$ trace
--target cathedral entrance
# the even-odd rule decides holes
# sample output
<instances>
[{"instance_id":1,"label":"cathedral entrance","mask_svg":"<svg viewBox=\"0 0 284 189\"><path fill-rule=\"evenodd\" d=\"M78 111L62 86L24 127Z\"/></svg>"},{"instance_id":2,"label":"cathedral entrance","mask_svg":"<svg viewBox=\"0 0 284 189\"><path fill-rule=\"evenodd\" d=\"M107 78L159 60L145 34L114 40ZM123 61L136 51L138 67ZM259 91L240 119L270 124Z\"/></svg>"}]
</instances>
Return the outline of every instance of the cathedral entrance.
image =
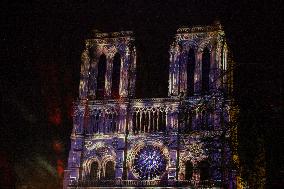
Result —
<instances>
[{"instance_id":1,"label":"cathedral entrance","mask_svg":"<svg viewBox=\"0 0 284 189\"><path fill-rule=\"evenodd\" d=\"M95 161L91 164L90 177L90 179L93 180L98 180L99 179L98 174L99 176L98 163L99 162Z\"/></svg>"},{"instance_id":2,"label":"cathedral entrance","mask_svg":"<svg viewBox=\"0 0 284 189\"><path fill-rule=\"evenodd\" d=\"M210 178L210 166L208 162L207 161L203 161L199 163L198 168L199 166L200 176L200 180L202 181L211 179Z\"/></svg>"},{"instance_id":3,"label":"cathedral entrance","mask_svg":"<svg viewBox=\"0 0 284 189\"><path fill-rule=\"evenodd\" d=\"M189 161L186 161L185 166L185 180L191 180L192 178L193 170L193 166L191 162L192 161L187 160Z\"/></svg>"},{"instance_id":4,"label":"cathedral entrance","mask_svg":"<svg viewBox=\"0 0 284 189\"><path fill-rule=\"evenodd\" d=\"M115 178L115 169L114 162L110 161L109 160L106 164L105 171L105 180L114 180Z\"/></svg>"}]
</instances>

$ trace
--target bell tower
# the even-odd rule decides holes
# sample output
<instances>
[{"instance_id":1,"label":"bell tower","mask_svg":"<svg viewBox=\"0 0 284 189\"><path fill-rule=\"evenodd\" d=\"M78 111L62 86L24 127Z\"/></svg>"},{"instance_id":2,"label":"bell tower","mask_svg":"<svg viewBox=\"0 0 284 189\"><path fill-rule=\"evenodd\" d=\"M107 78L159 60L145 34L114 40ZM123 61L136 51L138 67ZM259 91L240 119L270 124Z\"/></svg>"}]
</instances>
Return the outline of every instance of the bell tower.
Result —
<instances>
[{"instance_id":1,"label":"bell tower","mask_svg":"<svg viewBox=\"0 0 284 189\"><path fill-rule=\"evenodd\" d=\"M199 96L212 94L218 92L229 92L230 83L227 76L230 73L226 73L228 68L227 57L228 52L223 29L219 23L215 23L214 25L202 27L193 27L189 28L183 27L178 29L174 40L170 48L170 52L169 89L168 93L170 97L182 95L187 96Z\"/></svg>"},{"instance_id":2,"label":"bell tower","mask_svg":"<svg viewBox=\"0 0 284 189\"><path fill-rule=\"evenodd\" d=\"M136 51L134 45L134 39L132 31L125 31L109 33L103 33L95 31L92 38L85 41L85 48L82 53L81 58L81 69L79 89L79 99L74 102L73 110L73 130L71 136L71 147L69 152L68 167L65 171L64 180L64 188L73 183L84 180L90 180L95 183L99 180L113 180L122 178L124 156L127 110L129 99L133 97L135 92L136 62Z\"/></svg>"},{"instance_id":3,"label":"bell tower","mask_svg":"<svg viewBox=\"0 0 284 189\"><path fill-rule=\"evenodd\" d=\"M116 99L132 97L134 95L135 87L136 52L133 42L134 42L133 34L131 31L108 33L101 33L95 30L93 39L87 39L85 43L85 49L82 53L81 60L82 58L79 92L79 99L98 99L102 100L111 99Z\"/></svg>"}]
</instances>

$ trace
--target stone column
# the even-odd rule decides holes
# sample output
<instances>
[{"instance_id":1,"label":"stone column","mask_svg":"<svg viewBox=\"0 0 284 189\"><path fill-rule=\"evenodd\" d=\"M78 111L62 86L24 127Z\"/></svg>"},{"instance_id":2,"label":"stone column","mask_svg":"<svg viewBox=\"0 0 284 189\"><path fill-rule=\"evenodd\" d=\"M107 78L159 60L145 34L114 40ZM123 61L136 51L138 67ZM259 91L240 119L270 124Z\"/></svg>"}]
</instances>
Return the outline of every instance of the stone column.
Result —
<instances>
[{"instance_id":1,"label":"stone column","mask_svg":"<svg viewBox=\"0 0 284 189\"><path fill-rule=\"evenodd\" d=\"M134 120L133 119L133 112L131 109L129 113L130 114L129 117L129 123L128 121L129 125L128 130L130 135L134 134L133 133L133 121L136 121Z\"/></svg>"},{"instance_id":2,"label":"stone column","mask_svg":"<svg viewBox=\"0 0 284 189\"><path fill-rule=\"evenodd\" d=\"M67 188L68 184L73 181L77 181L80 179L81 175L80 176L81 163L81 159L83 147L83 140L84 140L83 136L79 135L73 135L75 136L71 136L71 147L69 153L68 163L68 167L64 174L64 189Z\"/></svg>"},{"instance_id":3,"label":"stone column","mask_svg":"<svg viewBox=\"0 0 284 189\"><path fill-rule=\"evenodd\" d=\"M81 99L85 99L87 98L88 88L89 70L89 61L90 61L88 49L87 47L82 53L81 56L81 62L82 60L81 67L80 79L79 90L79 98Z\"/></svg>"},{"instance_id":4,"label":"stone column","mask_svg":"<svg viewBox=\"0 0 284 189\"><path fill-rule=\"evenodd\" d=\"M116 158L115 171L115 178L118 179L122 179L123 171L123 161L122 157L124 157L124 153L123 150L117 150Z\"/></svg>"},{"instance_id":5,"label":"stone column","mask_svg":"<svg viewBox=\"0 0 284 189\"><path fill-rule=\"evenodd\" d=\"M216 87L218 82L220 82L219 74L217 68L217 64L218 60L216 56L217 54L216 55L216 51L213 47L213 49L211 49L210 56L210 63L209 80L209 92L211 93L215 91L216 91Z\"/></svg>"},{"instance_id":6,"label":"stone column","mask_svg":"<svg viewBox=\"0 0 284 189\"><path fill-rule=\"evenodd\" d=\"M88 96L90 99L94 99L96 95L97 78L97 67L98 59L96 53L97 52L92 52L94 55L93 59L90 60L89 74L88 85Z\"/></svg>"},{"instance_id":7,"label":"stone column","mask_svg":"<svg viewBox=\"0 0 284 189\"><path fill-rule=\"evenodd\" d=\"M169 52L170 57L169 72L169 81L168 85L169 83L168 90L168 96L172 96L171 95L173 92L173 79L174 75L173 71L174 67L174 55L173 46L171 45Z\"/></svg>"},{"instance_id":8,"label":"stone column","mask_svg":"<svg viewBox=\"0 0 284 189\"><path fill-rule=\"evenodd\" d=\"M135 90L136 74L136 51L135 47L133 47L130 52L130 56L129 63L130 69L129 69L130 71L129 76L130 82L130 86L128 86L129 93L130 97L136 96L135 95Z\"/></svg>"},{"instance_id":9,"label":"stone column","mask_svg":"<svg viewBox=\"0 0 284 189\"><path fill-rule=\"evenodd\" d=\"M202 77L202 51L199 50L197 53L195 69L194 76L194 94L200 94L202 85L202 79L201 81Z\"/></svg>"},{"instance_id":10,"label":"stone column","mask_svg":"<svg viewBox=\"0 0 284 189\"><path fill-rule=\"evenodd\" d=\"M179 91L178 92L179 86L179 60L180 56L179 47L178 45L174 43L171 47L170 54L170 65L169 76L170 74L169 83L169 96L174 95L172 96L177 96Z\"/></svg>"},{"instance_id":11,"label":"stone column","mask_svg":"<svg viewBox=\"0 0 284 189\"><path fill-rule=\"evenodd\" d=\"M122 107L121 106L120 113L120 130L121 128L120 132L123 133L127 132L126 131L126 124L127 114L126 116L127 112L126 113L127 109L126 111L126 105Z\"/></svg>"},{"instance_id":12,"label":"stone column","mask_svg":"<svg viewBox=\"0 0 284 189\"><path fill-rule=\"evenodd\" d=\"M128 94L128 90L129 78L129 73L127 73L131 70L129 70L130 62L130 56L128 48L126 48L126 50L125 55L121 57L121 70L120 79L119 92L120 96L126 98Z\"/></svg>"},{"instance_id":13,"label":"stone column","mask_svg":"<svg viewBox=\"0 0 284 189\"><path fill-rule=\"evenodd\" d=\"M171 121L171 115L172 113L170 109L166 109L166 131L169 132L170 131Z\"/></svg>"},{"instance_id":14,"label":"stone column","mask_svg":"<svg viewBox=\"0 0 284 189\"><path fill-rule=\"evenodd\" d=\"M187 86L187 58L188 56L186 51L182 51L180 54L179 61L180 66L179 73L180 71L179 76L180 77L178 77L180 81L179 82L179 93L181 93L186 94Z\"/></svg>"},{"instance_id":15,"label":"stone column","mask_svg":"<svg viewBox=\"0 0 284 189\"><path fill-rule=\"evenodd\" d=\"M170 160L170 164L168 170L168 179L171 180L176 180L176 173L177 169L176 171L177 155L177 151L173 149L170 149L169 153L171 154L169 154L170 158L169 156Z\"/></svg>"},{"instance_id":16,"label":"stone column","mask_svg":"<svg viewBox=\"0 0 284 189\"><path fill-rule=\"evenodd\" d=\"M106 57L106 65L105 82L105 98L107 99L111 97L111 92L112 80L112 76L113 60L114 54L112 53L108 53Z\"/></svg>"}]
</instances>

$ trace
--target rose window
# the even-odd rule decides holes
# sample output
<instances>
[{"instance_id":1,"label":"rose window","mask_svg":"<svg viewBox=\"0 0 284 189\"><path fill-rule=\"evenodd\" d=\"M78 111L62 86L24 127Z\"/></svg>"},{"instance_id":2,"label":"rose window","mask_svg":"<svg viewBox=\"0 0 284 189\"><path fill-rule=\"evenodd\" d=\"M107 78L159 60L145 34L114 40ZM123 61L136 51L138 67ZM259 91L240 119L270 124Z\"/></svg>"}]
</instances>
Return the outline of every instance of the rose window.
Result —
<instances>
[{"instance_id":1,"label":"rose window","mask_svg":"<svg viewBox=\"0 0 284 189\"><path fill-rule=\"evenodd\" d=\"M166 170L166 159L164 155L161 150L157 147L151 146L146 146L142 148L136 153L136 154L134 158L134 171L138 174L140 179L145 180L150 180L160 178L160 177Z\"/></svg>"}]
</instances>

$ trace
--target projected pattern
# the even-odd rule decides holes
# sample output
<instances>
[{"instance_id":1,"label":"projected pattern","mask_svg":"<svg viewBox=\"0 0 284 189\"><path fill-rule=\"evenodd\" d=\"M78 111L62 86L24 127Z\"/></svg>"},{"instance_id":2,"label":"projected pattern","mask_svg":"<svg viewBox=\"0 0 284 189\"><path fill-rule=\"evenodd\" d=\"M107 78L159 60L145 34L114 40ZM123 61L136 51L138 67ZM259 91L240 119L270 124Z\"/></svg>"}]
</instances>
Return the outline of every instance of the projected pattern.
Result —
<instances>
[{"instance_id":1,"label":"projected pattern","mask_svg":"<svg viewBox=\"0 0 284 189\"><path fill-rule=\"evenodd\" d=\"M140 179L147 180L151 180L161 176L166 169L166 160L164 156L158 147L150 146L146 146L140 150L136 155L134 159L134 169L138 174Z\"/></svg>"}]
</instances>

